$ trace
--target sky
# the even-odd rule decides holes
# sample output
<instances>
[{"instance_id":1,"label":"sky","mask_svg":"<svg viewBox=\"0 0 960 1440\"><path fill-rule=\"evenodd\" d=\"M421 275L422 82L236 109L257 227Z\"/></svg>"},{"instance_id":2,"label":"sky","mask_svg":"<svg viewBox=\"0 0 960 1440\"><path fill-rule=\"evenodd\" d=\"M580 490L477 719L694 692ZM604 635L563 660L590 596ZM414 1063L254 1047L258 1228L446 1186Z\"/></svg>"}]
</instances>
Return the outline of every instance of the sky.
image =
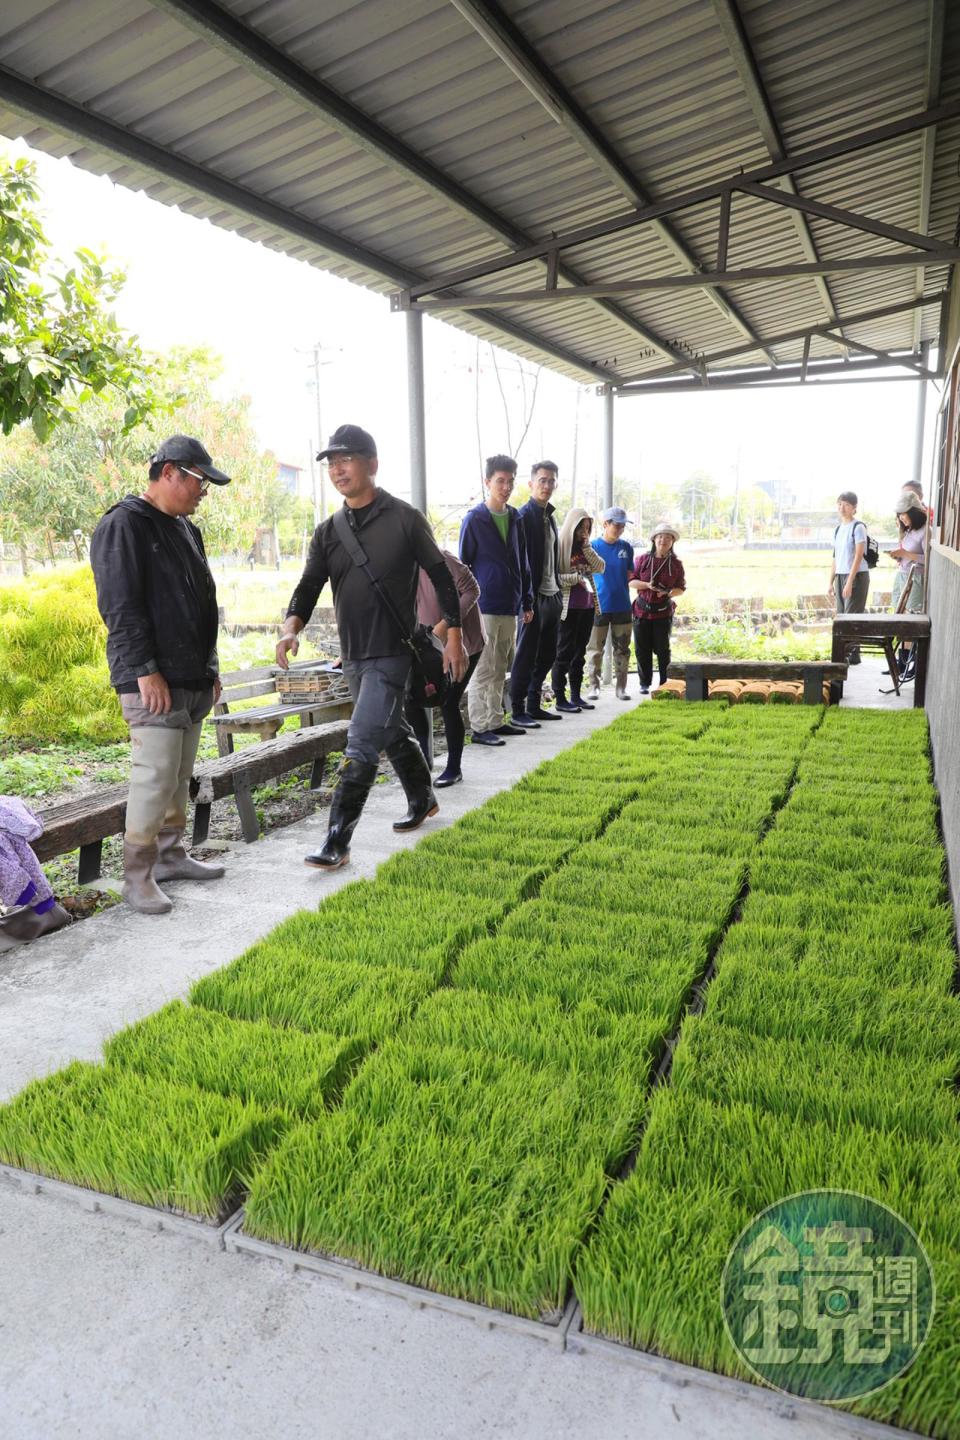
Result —
<instances>
[{"instance_id":1,"label":"sky","mask_svg":"<svg viewBox=\"0 0 960 1440\"><path fill-rule=\"evenodd\" d=\"M79 246L104 250L129 276L117 308L118 318L152 351L175 345L207 345L224 357L223 390L251 396L253 422L261 444L284 462L307 468L319 432L312 350L321 345L320 425L325 435L344 421L361 424L376 436L381 459L381 483L399 495L409 495L404 317L390 313L388 300L221 229L18 144L11 147L37 163L46 231L56 253L67 257ZM886 511L912 472L917 394L914 384L858 384L763 392L632 398L615 404L615 474L636 485L679 484L696 469L712 475L722 492L766 481L782 486L804 508L853 487L867 510ZM521 439L533 389L532 366L427 316L424 321L428 488L431 503L452 511L480 496L480 457L496 452L516 453L522 470L540 458L554 458L568 478L576 462L578 494L588 504L598 483L602 452L602 404L594 389L542 370L529 426ZM927 490L938 393L929 385L923 481Z\"/></svg>"}]
</instances>

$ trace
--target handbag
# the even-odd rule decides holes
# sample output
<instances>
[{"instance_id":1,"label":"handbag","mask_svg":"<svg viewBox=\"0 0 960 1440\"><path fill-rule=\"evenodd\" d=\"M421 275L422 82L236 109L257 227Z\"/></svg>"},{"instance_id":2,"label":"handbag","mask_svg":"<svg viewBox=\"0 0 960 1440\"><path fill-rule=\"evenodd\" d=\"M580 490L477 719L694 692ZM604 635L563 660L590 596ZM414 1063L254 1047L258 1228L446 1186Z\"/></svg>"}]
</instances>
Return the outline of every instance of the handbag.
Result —
<instances>
[{"instance_id":1,"label":"handbag","mask_svg":"<svg viewBox=\"0 0 960 1440\"><path fill-rule=\"evenodd\" d=\"M354 564L364 569L368 580L379 600L396 625L403 643L411 657L410 697L414 703L426 708L434 707L444 703L450 688L450 678L445 665L442 644L430 628L423 625L416 625L412 631L407 627L387 592L370 570L368 557L349 522L345 510L341 508L333 516L335 532Z\"/></svg>"}]
</instances>

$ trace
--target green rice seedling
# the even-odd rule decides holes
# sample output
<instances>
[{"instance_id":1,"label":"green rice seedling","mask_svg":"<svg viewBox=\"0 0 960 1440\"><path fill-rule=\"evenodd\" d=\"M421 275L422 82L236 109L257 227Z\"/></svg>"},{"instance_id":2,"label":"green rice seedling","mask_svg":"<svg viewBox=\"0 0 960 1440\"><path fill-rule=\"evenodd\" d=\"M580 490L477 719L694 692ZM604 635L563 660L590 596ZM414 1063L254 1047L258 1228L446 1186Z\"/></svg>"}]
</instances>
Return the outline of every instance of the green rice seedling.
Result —
<instances>
[{"instance_id":1,"label":"green rice seedling","mask_svg":"<svg viewBox=\"0 0 960 1440\"><path fill-rule=\"evenodd\" d=\"M365 1048L358 1041L340 1036L304 1033L259 1022L243 1021L176 1001L111 1038L104 1048L109 1066L182 1085L194 1086L270 1109L285 1110L303 1117L315 1117L341 1086Z\"/></svg>"},{"instance_id":2,"label":"green rice seedling","mask_svg":"<svg viewBox=\"0 0 960 1440\"><path fill-rule=\"evenodd\" d=\"M528 847L521 845L504 845L503 840L493 835L485 840L463 836L454 828L428 836L419 842L411 853L419 856L458 860L467 865L483 866L489 863L509 863L514 868L524 867L529 860ZM551 868L559 863L574 847L575 842L564 840L549 840L537 836L536 863Z\"/></svg>"},{"instance_id":3,"label":"green rice seedling","mask_svg":"<svg viewBox=\"0 0 960 1440\"><path fill-rule=\"evenodd\" d=\"M440 990L429 996L396 1038L403 1044L473 1050L529 1065L535 1069L554 1068L562 1072L577 1071L585 1082L594 1074L606 1074L616 1069L643 1090L652 1064L661 1054L663 1036L657 1022L639 1023L636 1015L615 1014L587 1000L571 1008L563 1008L557 996L547 995L533 1000L457 987Z\"/></svg>"},{"instance_id":4,"label":"green rice seedling","mask_svg":"<svg viewBox=\"0 0 960 1440\"><path fill-rule=\"evenodd\" d=\"M277 1114L194 1087L175 1085L119 1070L76 1062L57 1074L28 1085L12 1103L0 1108L0 1159L15 1166L126 1199L208 1219L222 1217L235 1202L243 1179L282 1135L285 1121Z\"/></svg>"},{"instance_id":5,"label":"green rice seedling","mask_svg":"<svg viewBox=\"0 0 960 1440\"><path fill-rule=\"evenodd\" d=\"M894 985L866 997L861 981L799 972L792 973L761 969L738 960L723 962L707 993L707 1012L711 1018L759 1035L862 1048L892 1055L955 1056L960 1070L960 1000L931 991Z\"/></svg>"},{"instance_id":6,"label":"green rice seedling","mask_svg":"<svg viewBox=\"0 0 960 1440\"><path fill-rule=\"evenodd\" d=\"M745 913L752 923L779 928L801 929L811 935L829 940L847 934L859 938L865 949L877 941L897 935L906 943L922 941L948 946L953 944L953 919L948 907L941 906L925 911L903 908L895 897L882 904L863 903L852 910L848 902L836 900L828 894L813 893L784 896L750 895Z\"/></svg>"},{"instance_id":7,"label":"green rice seedling","mask_svg":"<svg viewBox=\"0 0 960 1440\"><path fill-rule=\"evenodd\" d=\"M956 1382L960 1367L960 1259L952 1248L928 1246L936 1280L936 1313L929 1337L907 1374L850 1407L856 1413L912 1432L953 1440L960 1434L960 1396Z\"/></svg>"},{"instance_id":8,"label":"green rice seedling","mask_svg":"<svg viewBox=\"0 0 960 1440\"><path fill-rule=\"evenodd\" d=\"M293 958L259 956L256 963L237 962L198 981L189 992L191 1004L242 1020L262 1021L303 1030L352 1037L364 1043L375 1043L392 1033L435 986L437 978L424 971L395 966L373 967L368 965L319 961L309 963Z\"/></svg>"},{"instance_id":9,"label":"green rice seedling","mask_svg":"<svg viewBox=\"0 0 960 1440\"><path fill-rule=\"evenodd\" d=\"M473 812L457 822L453 829L460 836L474 839L499 837L507 853L520 851L529 844L532 831L550 840L565 840L571 843L581 842L592 837L601 826L604 816L602 811L596 814L579 814L569 805L566 814L541 813L540 808L530 803L525 814L518 813L508 818L503 818L480 811Z\"/></svg>"},{"instance_id":10,"label":"green rice seedling","mask_svg":"<svg viewBox=\"0 0 960 1440\"><path fill-rule=\"evenodd\" d=\"M457 857L449 860L438 851L424 856L415 849L395 856L379 867L376 878L379 887L373 909L378 906L384 888L388 890L440 892L458 896L461 908L465 897L493 897L505 900L518 897L537 874L546 873L546 865L539 872L533 868L489 859L482 864L466 863Z\"/></svg>"},{"instance_id":11,"label":"green rice seedling","mask_svg":"<svg viewBox=\"0 0 960 1440\"><path fill-rule=\"evenodd\" d=\"M656 886L665 881L679 885L696 884L724 887L738 893L746 878L747 870L746 862L740 858L703 856L669 847L665 852L662 841L651 843L650 849L622 850L597 842L580 848L564 867L553 874L540 889L543 899L569 892L570 887L594 887L597 903L615 908L614 894L622 896L621 905L626 911L632 908L631 901L642 896L648 886ZM620 876L636 873L637 881L624 894L625 886Z\"/></svg>"},{"instance_id":12,"label":"green rice seedling","mask_svg":"<svg viewBox=\"0 0 960 1440\"><path fill-rule=\"evenodd\" d=\"M819 1036L809 1041L764 1038L735 1028L703 1015L686 1019L673 1057L670 1082L675 1093L690 1094L721 1104L741 1102L803 1121L819 1120L838 1127L852 1123L925 1137L955 1129L960 1112L952 1084L954 1073L949 1055L937 1061L928 1057L894 1056L838 1045L824 1046Z\"/></svg>"},{"instance_id":13,"label":"green rice seedling","mask_svg":"<svg viewBox=\"0 0 960 1440\"><path fill-rule=\"evenodd\" d=\"M841 832L821 837L812 854L810 838L805 834L795 834L789 825L772 830L764 840L763 857L789 865L806 862L827 873L846 872L868 873L879 864L889 874L892 893L897 893L898 882L909 877L940 882L943 874L944 858L941 848L920 844L898 843L890 838L889 825L885 837L878 834L873 842L856 839Z\"/></svg>"},{"instance_id":14,"label":"green rice seedling","mask_svg":"<svg viewBox=\"0 0 960 1440\"><path fill-rule=\"evenodd\" d=\"M555 948L583 946L594 951L597 964L602 964L605 956L643 957L685 955L691 946L705 954L721 935L722 921L716 917L703 922L692 921L687 915L681 920L674 919L675 907L666 913L670 918L659 915L649 918L628 917L618 908L605 912L589 903L589 895L579 905L535 899L517 907L507 915L496 934L517 943L517 952L523 954L531 942L541 942Z\"/></svg>"},{"instance_id":15,"label":"green rice seedling","mask_svg":"<svg viewBox=\"0 0 960 1440\"><path fill-rule=\"evenodd\" d=\"M651 1071L663 1053L664 1033L659 1020L645 1020L635 1015L612 1014L589 1000L565 1010L555 995L532 1000L462 989L446 989L431 995L397 1037L397 1042L410 1048L449 1048L467 1050L575 1078L581 1102L592 1115L606 1114L607 1129L602 1162L605 1170L613 1174L636 1143ZM614 1076L619 1110L605 1112Z\"/></svg>"},{"instance_id":16,"label":"green rice seedling","mask_svg":"<svg viewBox=\"0 0 960 1440\"><path fill-rule=\"evenodd\" d=\"M752 852L756 848L757 835L739 826L735 828L720 828L705 822L702 813L698 823L684 823L683 829L676 829L671 821L670 846L679 850L707 855L741 855ZM645 817L636 811L629 815L622 814L607 827L600 838L601 842L611 847L632 851L635 845L650 843L650 809ZM638 869L635 863L631 867L631 871Z\"/></svg>"},{"instance_id":17,"label":"green rice seedling","mask_svg":"<svg viewBox=\"0 0 960 1440\"><path fill-rule=\"evenodd\" d=\"M589 880L582 882L566 867L550 878L541 888L540 897L543 902L571 903L581 896L586 903L607 912L620 912L626 925L634 922L634 917L650 916L649 924L657 924L661 916L675 914L680 906L685 920L696 923L714 922L722 928L736 903L739 889L734 883L705 880L701 886L696 883L694 871L697 858L684 856L677 859L676 872L673 876L647 876L641 872L631 886L609 880L604 883Z\"/></svg>"},{"instance_id":18,"label":"green rice seedling","mask_svg":"<svg viewBox=\"0 0 960 1440\"><path fill-rule=\"evenodd\" d=\"M752 1214L727 1186L707 1180L698 1188L669 1186L643 1168L613 1189L596 1231L576 1257L575 1290L583 1312L584 1329L593 1333L724 1374L752 1378L728 1341L719 1304L720 1278L730 1249Z\"/></svg>"},{"instance_id":19,"label":"green rice seedling","mask_svg":"<svg viewBox=\"0 0 960 1440\"><path fill-rule=\"evenodd\" d=\"M657 942L641 947L632 955L599 955L590 946L551 948L547 942L529 943L522 948L506 937L499 936L472 944L463 950L453 976L457 988L471 988L495 995L514 996L534 1001L554 996L562 1008L571 1010L588 1003L611 1013L649 1017L664 1037L675 1028L694 983L706 967L707 951L690 940L687 951L656 954Z\"/></svg>"},{"instance_id":20,"label":"green rice seedling","mask_svg":"<svg viewBox=\"0 0 960 1440\"><path fill-rule=\"evenodd\" d=\"M957 960L952 946L916 940L904 945L896 934L865 942L855 933L838 936L754 923L751 918L755 902L752 894L745 906L741 922L729 928L715 959L719 970L728 962L741 960L757 968L796 973L814 987L822 975L858 980L869 994L878 986L916 986L946 995L951 989Z\"/></svg>"},{"instance_id":21,"label":"green rice seedling","mask_svg":"<svg viewBox=\"0 0 960 1440\"><path fill-rule=\"evenodd\" d=\"M601 1161L607 1127L606 1115L586 1114L574 1081L468 1051L411 1049L393 1044L373 1057L346 1093L344 1109L294 1133L254 1179L245 1213L245 1229L254 1235L354 1260L379 1272L446 1293L532 1317L556 1317L564 1305L574 1250L598 1207L607 1182ZM612 1088L608 1114L620 1109Z\"/></svg>"},{"instance_id":22,"label":"green rice seedling","mask_svg":"<svg viewBox=\"0 0 960 1440\"><path fill-rule=\"evenodd\" d=\"M828 890L834 900L855 906L860 902L882 902L887 895L895 894L901 907L925 909L941 905L946 898L945 881L938 875L930 876L886 866L882 853L877 856L878 869L870 870L854 865L831 867L828 863L787 861L782 853L768 853L764 848L751 870L751 890L762 894L791 896L797 892L815 893ZM811 854L809 847L804 847L800 854Z\"/></svg>"}]
</instances>

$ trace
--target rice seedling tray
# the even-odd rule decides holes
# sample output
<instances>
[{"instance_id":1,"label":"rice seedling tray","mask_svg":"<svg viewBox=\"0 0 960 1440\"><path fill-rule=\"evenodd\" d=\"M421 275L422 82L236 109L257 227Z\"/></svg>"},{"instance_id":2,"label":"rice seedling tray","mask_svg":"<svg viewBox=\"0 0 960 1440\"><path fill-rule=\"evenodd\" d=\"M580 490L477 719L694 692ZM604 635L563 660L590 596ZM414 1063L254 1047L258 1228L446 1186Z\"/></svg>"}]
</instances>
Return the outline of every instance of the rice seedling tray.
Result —
<instances>
[{"instance_id":1,"label":"rice seedling tray","mask_svg":"<svg viewBox=\"0 0 960 1440\"><path fill-rule=\"evenodd\" d=\"M916 1440L918 1432L904 1430L762 1386L677 1361L583 1329L583 1315L578 1303L566 1327L566 1350L572 1354L604 1357L626 1365L648 1378L658 1379L681 1389L688 1389L731 1405L744 1402L771 1418L802 1421L806 1419L819 1425L829 1423L831 1434L848 1440Z\"/></svg>"},{"instance_id":2,"label":"rice seedling tray","mask_svg":"<svg viewBox=\"0 0 960 1440\"><path fill-rule=\"evenodd\" d=\"M303 1271L338 1283L349 1291L370 1291L400 1300L414 1310L433 1309L469 1320L483 1329L499 1329L528 1336L562 1351L566 1347L567 1332L577 1307L574 1297L570 1296L562 1313L554 1319L535 1320L424 1288L382 1275L351 1261L309 1250L301 1250L245 1234L242 1226L243 1214L241 1210L223 1229L223 1248L229 1253L246 1254L280 1263L293 1273Z\"/></svg>"},{"instance_id":3,"label":"rice seedling tray","mask_svg":"<svg viewBox=\"0 0 960 1440\"><path fill-rule=\"evenodd\" d=\"M216 1220L209 1220L131 1201L5 1164L0 1164L0 1180L28 1194L41 1195L93 1214L102 1213L156 1232L172 1233L196 1240L217 1250L224 1250L224 1235L239 1213L233 1204L226 1215Z\"/></svg>"}]
</instances>

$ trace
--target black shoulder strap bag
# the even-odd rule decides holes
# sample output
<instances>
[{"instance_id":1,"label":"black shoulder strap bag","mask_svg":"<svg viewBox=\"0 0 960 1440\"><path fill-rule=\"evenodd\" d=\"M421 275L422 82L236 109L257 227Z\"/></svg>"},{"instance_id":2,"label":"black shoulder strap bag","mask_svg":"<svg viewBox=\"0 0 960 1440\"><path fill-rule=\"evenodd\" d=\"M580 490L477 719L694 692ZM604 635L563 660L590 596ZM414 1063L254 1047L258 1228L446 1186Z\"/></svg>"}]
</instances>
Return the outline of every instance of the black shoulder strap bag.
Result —
<instances>
[{"instance_id":1,"label":"black shoulder strap bag","mask_svg":"<svg viewBox=\"0 0 960 1440\"><path fill-rule=\"evenodd\" d=\"M402 642L411 655L412 663L410 694L413 702L425 707L439 706L445 700L450 687L450 679L445 667L442 644L429 627L418 625L412 631L407 627L386 590L370 569L368 557L348 519L345 511L342 507L334 513L333 519L335 531L353 563L363 569L373 590L398 629Z\"/></svg>"}]
</instances>

